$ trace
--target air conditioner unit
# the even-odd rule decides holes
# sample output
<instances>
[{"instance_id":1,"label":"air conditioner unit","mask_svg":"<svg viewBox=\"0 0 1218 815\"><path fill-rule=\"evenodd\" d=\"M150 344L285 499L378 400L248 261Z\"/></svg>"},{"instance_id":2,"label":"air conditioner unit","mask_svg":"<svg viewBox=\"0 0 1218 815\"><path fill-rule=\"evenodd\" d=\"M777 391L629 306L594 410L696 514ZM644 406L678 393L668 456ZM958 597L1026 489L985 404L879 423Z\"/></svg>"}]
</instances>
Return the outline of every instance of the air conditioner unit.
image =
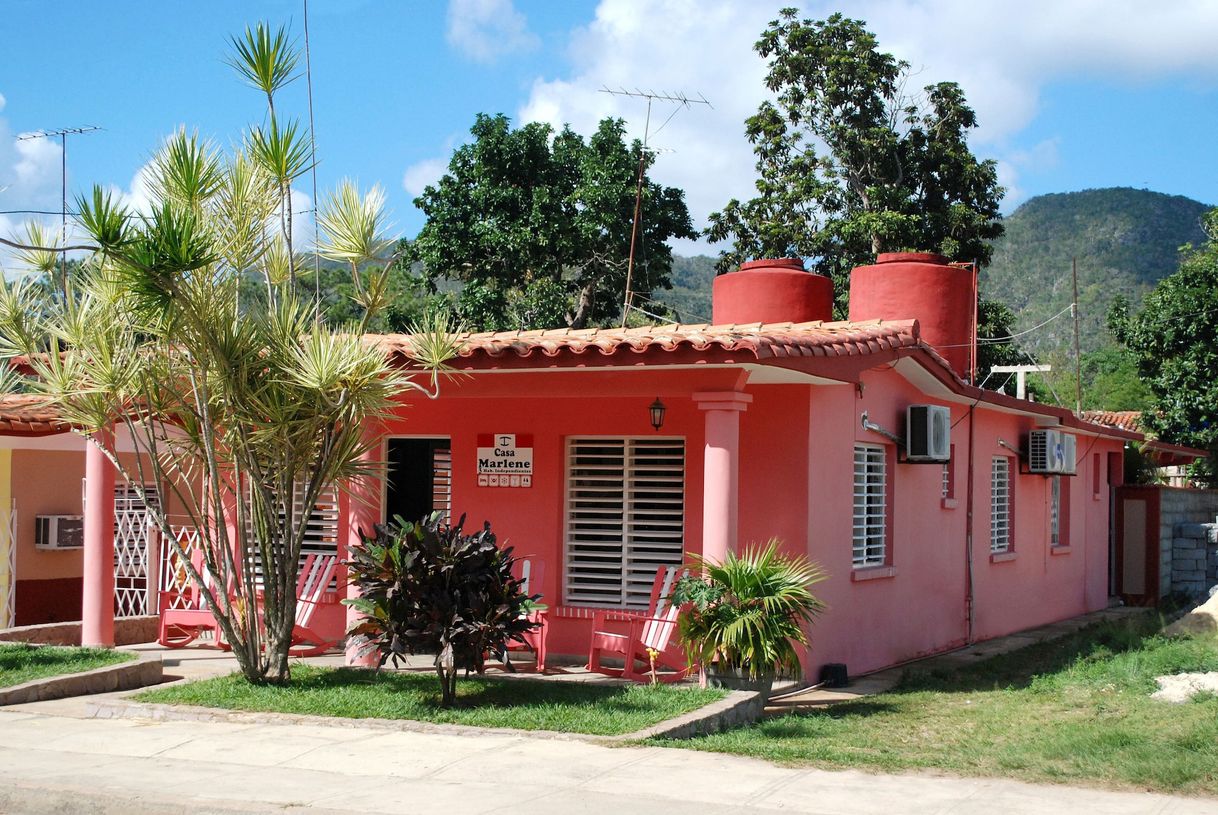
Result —
<instances>
[{"instance_id":1,"label":"air conditioner unit","mask_svg":"<svg viewBox=\"0 0 1218 815\"><path fill-rule=\"evenodd\" d=\"M35 517L35 548L46 550L70 550L83 548L83 517L78 515L41 515Z\"/></svg>"},{"instance_id":2,"label":"air conditioner unit","mask_svg":"<svg viewBox=\"0 0 1218 815\"><path fill-rule=\"evenodd\" d=\"M1076 436L1065 433L1060 433L1061 463L1060 474L1073 476L1077 474L1077 461Z\"/></svg>"},{"instance_id":3,"label":"air conditioner unit","mask_svg":"<svg viewBox=\"0 0 1218 815\"><path fill-rule=\"evenodd\" d=\"M947 407L932 405L911 405L907 407L906 424L906 460L910 462L947 462L950 458L950 432L951 428L950 411Z\"/></svg>"},{"instance_id":4,"label":"air conditioner unit","mask_svg":"<svg viewBox=\"0 0 1218 815\"><path fill-rule=\"evenodd\" d=\"M1067 471L1067 457L1064 439L1068 439L1071 449L1069 459L1072 469L1073 463L1074 438L1055 430L1039 429L1030 431L1028 447L1028 469L1031 474L1057 475Z\"/></svg>"}]
</instances>

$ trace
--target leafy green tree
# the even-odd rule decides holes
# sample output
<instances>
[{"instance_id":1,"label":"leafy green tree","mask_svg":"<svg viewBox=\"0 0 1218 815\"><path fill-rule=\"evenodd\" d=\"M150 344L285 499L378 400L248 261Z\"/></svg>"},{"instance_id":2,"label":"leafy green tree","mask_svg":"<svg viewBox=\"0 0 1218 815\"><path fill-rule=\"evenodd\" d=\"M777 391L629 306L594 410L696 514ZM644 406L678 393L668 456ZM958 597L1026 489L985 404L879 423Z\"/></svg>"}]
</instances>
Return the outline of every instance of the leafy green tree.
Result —
<instances>
[{"instance_id":1,"label":"leafy green tree","mask_svg":"<svg viewBox=\"0 0 1218 815\"><path fill-rule=\"evenodd\" d=\"M1218 454L1218 337L1218 208L1207 213L1203 221L1209 240L1200 247L1184 247L1178 272L1162 280L1145 299L1141 310L1133 315L1126 300L1119 299L1108 314L1111 330L1134 358L1139 373L1151 392L1150 409L1143 414L1143 427L1162 440L1208 450L1211 456L1193 466L1197 478L1213 485L1218 475L1215 459Z\"/></svg>"},{"instance_id":2,"label":"leafy green tree","mask_svg":"<svg viewBox=\"0 0 1218 815\"><path fill-rule=\"evenodd\" d=\"M98 187L78 202L79 226L92 243L69 297L51 302L36 283L0 284L0 358L26 355L35 375L24 384L56 405L62 417L102 451L139 493L147 483L163 484L173 497L173 510L199 532L201 565L181 548L165 505L149 501L149 513L209 607L249 682L287 682L299 560L309 516L327 485L377 475L362 460L365 422L388 414L404 390L435 394L435 373L455 350L450 334L438 320L423 329L415 345L424 380L411 379L359 336L384 306L390 265L379 232L381 198L374 193L361 196L347 183L318 207L320 249L327 257L359 269L378 268L356 292L363 314L354 331L321 325L293 282L289 227L268 217L289 210L285 185L244 147L227 157L182 130L171 136L153 160L154 203L149 216L129 212ZM279 76L278 60L293 61L272 46L285 39L259 25L240 56L269 76ZM266 298L254 303L239 303L242 280L260 278ZM129 439L138 456L119 458L108 439L115 428Z\"/></svg>"},{"instance_id":3,"label":"leafy green tree","mask_svg":"<svg viewBox=\"0 0 1218 815\"><path fill-rule=\"evenodd\" d=\"M744 202L734 199L712 216L706 234L713 241L731 240L733 245L719 256L718 269L723 274L749 258L797 256L807 258L814 270L835 279L839 308L844 311L848 273L856 266L873 262L879 252L908 249L936 251L953 258L987 263L992 252L988 242L1003 233L998 208L1002 193L993 161L978 161L967 145L967 135L978 123L957 84L946 82L925 87L919 99L905 95L910 65L882 51L864 23L835 14L823 21L799 20L795 9L784 9L757 41L755 50L770 62L765 87L772 96L746 122L746 132L756 154L757 196Z\"/></svg>"},{"instance_id":4,"label":"leafy green tree","mask_svg":"<svg viewBox=\"0 0 1218 815\"><path fill-rule=\"evenodd\" d=\"M430 281L448 278L467 284L458 301L458 311L470 324L479 328L550 328L565 325L577 328L617 318L624 296L642 144L626 144L622 120L605 118L587 141L567 127L557 134L546 124L529 123L513 130L507 117L479 114L471 131L474 140L455 151L446 174L414 201L428 219L413 245ZM666 242L673 237L695 238L682 190L653 183L645 173L632 290L646 297L658 289L668 287L673 255ZM644 172L653 157L643 156Z\"/></svg>"},{"instance_id":5,"label":"leafy green tree","mask_svg":"<svg viewBox=\"0 0 1218 815\"><path fill-rule=\"evenodd\" d=\"M903 95L910 65L882 52L862 22L836 14L824 21L798 20L795 9L785 9L756 42L756 51L771 61L765 86L777 99L761 103L757 114L746 121L746 132L757 156L758 196L743 204L734 200L712 217L708 236L715 240L734 239L735 247L720 257L721 272L750 257L798 255L814 259L819 272L840 277L880 252L908 248L930 249L950 256L988 261L991 252L987 241L1002 233L997 211L1001 194L994 161L978 161L968 148L966 135L978 122L955 82L927 86L920 101Z\"/></svg>"}]
</instances>

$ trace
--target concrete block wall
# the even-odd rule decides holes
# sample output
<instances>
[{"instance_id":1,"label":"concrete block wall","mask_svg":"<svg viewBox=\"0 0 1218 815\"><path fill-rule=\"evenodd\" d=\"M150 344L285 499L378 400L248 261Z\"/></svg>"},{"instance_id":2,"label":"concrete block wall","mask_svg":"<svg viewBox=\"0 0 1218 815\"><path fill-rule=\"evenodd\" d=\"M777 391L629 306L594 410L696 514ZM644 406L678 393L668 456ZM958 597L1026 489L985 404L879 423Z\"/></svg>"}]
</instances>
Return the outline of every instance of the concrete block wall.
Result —
<instances>
[{"instance_id":1,"label":"concrete block wall","mask_svg":"<svg viewBox=\"0 0 1218 815\"><path fill-rule=\"evenodd\" d=\"M1214 544L1215 524L1218 519L1218 490L1208 490L1177 488L1163 488L1160 492L1160 597L1177 590L1195 596L1202 594L1218 581L1218 545Z\"/></svg>"},{"instance_id":2,"label":"concrete block wall","mask_svg":"<svg viewBox=\"0 0 1218 815\"><path fill-rule=\"evenodd\" d=\"M1171 590L1194 597L1204 594L1215 582L1215 568L1218 563L1218 523L1201 524L1197 523L1182 523L1175 527L1171 548L1172 557L1171 580Z\"/></svg>"}]
</instances>

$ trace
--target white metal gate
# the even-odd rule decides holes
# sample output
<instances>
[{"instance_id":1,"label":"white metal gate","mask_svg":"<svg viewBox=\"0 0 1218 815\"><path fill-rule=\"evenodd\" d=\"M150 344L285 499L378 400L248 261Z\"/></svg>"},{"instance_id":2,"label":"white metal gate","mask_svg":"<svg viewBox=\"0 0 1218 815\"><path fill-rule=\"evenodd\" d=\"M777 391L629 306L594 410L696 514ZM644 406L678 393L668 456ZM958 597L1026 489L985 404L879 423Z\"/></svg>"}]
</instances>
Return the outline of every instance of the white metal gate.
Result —
<instances>
[{"instance_id":1,"label":"white metal gate","mask_svg":"<svg viewBox=\"0 0 1218 815\"><path fill-rule=\"evenodd\" d=\"M0 629L15 626L15 584L16 526L17 512L15 502L11 508L0 508Z\"/></svg>"},{"instance_id":2,"label":"white metal gate","mask_svg":"<svg viewBox=\"0 0 1218 815\"><path fill-rule=\"evenodd\" d=\"M121 618L140 616L156 613L150 598L153 593L149 586L148 506L132 484L116 484L114 496L115 616ZM146 485L143 489L149 502L157 509L160 505L159 492L155 485Z\"/></svg>"}]
</instances>

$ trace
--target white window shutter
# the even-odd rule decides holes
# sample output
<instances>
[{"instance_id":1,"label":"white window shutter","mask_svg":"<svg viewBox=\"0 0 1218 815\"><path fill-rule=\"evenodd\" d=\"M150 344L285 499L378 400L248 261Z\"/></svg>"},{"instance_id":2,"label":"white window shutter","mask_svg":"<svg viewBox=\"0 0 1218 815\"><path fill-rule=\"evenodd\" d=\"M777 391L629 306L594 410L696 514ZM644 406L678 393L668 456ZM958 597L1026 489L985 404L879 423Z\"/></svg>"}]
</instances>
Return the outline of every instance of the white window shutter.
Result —
<instances>
[{"instance_id":1,"label":"white window shutter","mask_svg":"<svg viewBox=\"0 0 1218 815\"><path fill-rule=\"evenodd\" d=\"M680 439L632 438L574 438L568 444L564 601L575 605L647 608L657 567L681 564L684 553L684 441Z\"/></svg>"}]
</instances>

